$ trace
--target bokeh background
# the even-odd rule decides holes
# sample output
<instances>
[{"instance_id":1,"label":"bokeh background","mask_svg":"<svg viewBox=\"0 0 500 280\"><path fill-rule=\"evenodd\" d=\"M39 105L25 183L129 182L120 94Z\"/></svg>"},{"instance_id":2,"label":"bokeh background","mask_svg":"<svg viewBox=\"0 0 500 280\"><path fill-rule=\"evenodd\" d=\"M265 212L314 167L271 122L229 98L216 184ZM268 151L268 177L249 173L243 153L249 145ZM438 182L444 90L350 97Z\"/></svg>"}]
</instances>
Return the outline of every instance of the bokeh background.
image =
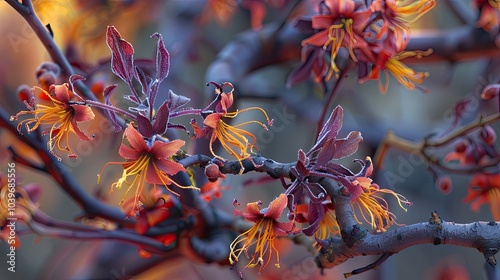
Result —
<instances>
[{"instance_id":1,"label":"bokeh background","mask_svg":"<svg viewBox=\"0 0 500 280\"><path fill-rule=\"evenodd\" d=\"M156 41L148 37L156 31L162 34L171 56L170 74L162 86L162 92L173 91L191 98L193 108L208 104L206 72L222 48L251 27L249 10L239 8L229 24L222 26L213 20L201 25L200 18L206 2L202 0L138 1L113 1L39 0L34 2L42 22L51 24L57 44L82 68L101 66L94 78L106 85L119 82L109 74L109 52L104 37L107 25L115 25L124 38L135 46L135 58L153 58ZM347 79L333 103L343 105L345 117L341 137L353 130L361 131L364 141L356 154L342 163L353 168L352 159L371 156L387 131L391 130L405 139L417 141L433 132L439 132L449 124L452 104L467 95L478 96L480 87L499 78L498 60L489 58L455 62L441 62L413 65L414 69L428 71L431 75L423 84L431 93L408 90L392 79L387 94L380 94L376 80L359 85L354 74ZM180 255L169 259L153 258L146 261L139 258L135 246L110 242L64 240L34 236L21 237L22 246L17 251L17 273L7 272L4 258L7 251L5 243L0 243L0 279L91 279L95 271L106 271L110 279L127 279L146 262L153 268L132 279L239 279L238 274L227 266L196 263ZM287 90L284 85L288 74L299 64L297 60L277 65L270 65L248 74L243 81L231 81L237 86L235 94L239 107L262 106L276 122L268 131L254 128L262 154L279 162L295 161L298 148L306 150L313 144L315 128L322 102L322 95L319 87L308 81ZM432 210L437 210L444 220L465 223L492 218L486 206L477 214L462 202L466 194L468 176L454 176L454 191L449 195L442 194L436 187L423 162L413 155L390 149L382 168L377 168L376 180L380 186L393 189L414 203L405 213L388 198L399 224L409 224L427 221ZM12 114L25 108L16 98L16 89L20 84L36 85L35 70L41 63L50 59L45 49L27 23L6 2L0 2L0 57L0 104ZM442 271L453 271L465 279L484 279L484 257L475 250L446 245L419 245L407 249L393 256L378 269L351 278L356 279L439 279ZM107 197L109 203L116 204L121 197L120 191L108 194L108 187L122 171L109 167L100 185L96 185L96 176L107 161L119 160L117 150L122 136L114 134L105 120L99 115L86 129L91 133L95 133L97 137L93 142L75 143L79 159L63 159L74 176L91 193ZM302 247L281 239L281 268L267 267L260 276L253 270L245 270L245 279L343 279L343 274L373 262L377 257L359 257L328 271L322 277L315 267L312 256ZM228 176L223 184L232 186L215 205L232 212L232 201L235 197L243 205L260 199L266 204L283 190L279 182L249 184L245 182L262 178L260 174L249 174L242 176ZM39 208L57 218L72 221L81 213L79 208L44 174L18 166L17 173L22 182L39 182L44 188ZM437 7L411 27L421 30L454 28L460 24L439 0ZM5 147L13 144L29 153L29 149L18 144L16 136L0 130L1 170L5 173L10 159ZM264 23L283 18L284 11L269 9ZM490 106L477 98L477 107L466 116L465 121L475 118L476 110ZM126 88L122 85L116 94L126 94ZM238 93L238 86L253 91ZM250 114L242 116L241 120L255 117ZM445 155L446 151L437 151L439 156ZM194 150L193 142L187 148Z\"/></svg>"}]
</instances>

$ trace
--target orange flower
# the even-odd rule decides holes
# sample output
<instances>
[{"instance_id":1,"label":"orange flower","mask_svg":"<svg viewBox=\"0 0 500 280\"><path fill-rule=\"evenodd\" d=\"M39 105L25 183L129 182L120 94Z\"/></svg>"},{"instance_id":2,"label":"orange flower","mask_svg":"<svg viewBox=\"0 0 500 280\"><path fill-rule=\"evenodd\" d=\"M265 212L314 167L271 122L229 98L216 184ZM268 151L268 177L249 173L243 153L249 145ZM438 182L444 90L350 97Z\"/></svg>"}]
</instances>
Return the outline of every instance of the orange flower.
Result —
<instances>
[{"instance_id":1,"label":"orange flower","mask_svg":"<svg viewBox=\"0 0 500 280\"><path fill-rule=\"evenodd\" d=\"M475 0L476 4L480 9L480 16L477 22L476 26L482 28L487 32L498 31L500 24L500 2L493 0L488 0L488 3L486 3L486 0Z\"/></svg>"},{"instance_id":2,"label":"orange flower","mask_svg":"<svg viewBox=\"0 0 500 280\"><path fill-rule=\"evenodd\" d=\"M397 199L399 205L404 211L408 210L402 205L411 203L403 196L394 192L394 191L387 189L380 189L377 184L370 184L367 188L363 186L363 191L358 199L354 202L358 207L364 220L371 224L372 228L378 232L383 232L394 223L394 219L395 217L389 210L387 201L380 196L381 192L392 195ZM356 217L358 223L362 223Z\"/></svg>"},{"instance_id":3,"label":"orange flower","mask_svg":"<svg viewBox=\"0 0 500 280\"><path fill-rule=\"evenodd\" d=\"M473 176L469 184L468 189L468 195L464 199L465 203L471 202L471 209L475 211L479 211L480 206L486 203L489 203L491 212L494 220L500 220L500 174L494 174L478 173Z\"/></svg>"},{"instance_id":4,"label":"orange flower","mask_svg":"<svg viewBox=\"0 0 500 280\"><path fill-rule=\"evenodd\" d=\"M397 49L404 50L410 39L410 29L407 25L408 23L412 23L418 20L436 5L435 0L376 0L371 3L370 8L373 11L381 11L383 21L377 36L376 39L380 39L389 32L393 33L394 38L393 42Z\"/></svg>"},{"instance_id":5,"label":"orange flower","mask_svg":"<svg viewBox=\"0 0 500 280\"><path fill-rule=\"evenodd\" d=\"M326 0L324 3L330 13L312 16L312 28L320 31L312 36L302 41L302 46L309 45L323 48L325 50L330 47L330 69L326 77L328 81L334 72L337 78L340 71L335 62L335 59L341 47L346 47L349 51L351 58L356 62L358 61L354 53L354 48L358 48L363 51L368 55L367 44L363 38L362 32L370 18L371 11L367 9L355 11L355 1L351 0Z\"/></svg>"},{"instance_id":6,"label":"orange flower","mask_svg":"<svg viewBox=\"0 0 500 280\"><path fill-rule=\"evenodd\" d=\"M78 126L78 123L92 120L95 116L90 107L79 101L71 101L72 92L68 84L64 83L63 85L51 85L48 92L38 87L34 87L32 90L38 89L44 95L50 99L52 106L38 104L33 108L29 103L25 103L30 111L21 111L15 115L11 116L11 120L17 120L19 116L27 114L35 116L19 122L17 129L21 134L21 128L24 123L28 134L35 130L41 125L49 125L50 129L43 130L43 135L48 134L49 138L47 145L48 150L60 161L60 157L55 154L54 149L57 145L58 150L70 152L68 157L72 158L77 157L69 146L69 133L73 132L82 140L90 140L91 138L84 134ZM65 144L62 148L61 142L65 140Z\"/></svg>"},{"instance_id":7,"label":"orange flower","mask_svg":"<svg viewBox=\"0 0 500 280\"><path fill-rule=\"evenodd\" d=\"M424 56L430 55L432 53L432 49L425 51L401 51L396 55L390 56L385 52L383 51L379 54L377 63L372 69L370 74L360 80L361 84L368 80L379 80L379 90L383 93L387 92L389 84L389 79L387 71L393 75L399 83L403 85L410 90L414 90L418 86L415 84L421 84L425 78L429 76L429 72L416 72L412 69L406 66L406 65L400 61L409 57L413 57L420 59ZM386 70L386 82L385 87L382 83L379 76L382 69Z\"/></svg>"},{"instance_id":8,"label":"orange flower","mask_svg":"<svg viewBox=\"0 0 500 280\"><path fill-rule=\"evenodd\" d=\"M372 179L367 177L371 175L373 169L370 157L366 158L370 163L370 167L367 172L365 177L358 177L352 182L354 186L360 187L362 192L360 193L359 197L354 198L351 203L353 207L356 203L364 220L372 226L372 228L378 232L383 232L394 223L395 216L390 212L387 201L380 196L382 193L389 194L395 197L399 205L403 210L407 210L402 204L411 205L411 203L403 196L389 189L382 189L376 184L372 183ZM361 223L355 215L356 220L361 224Z\"/></svg>"},{"instance_id":9,"label":"orange flower","mask_svg":"<svg viewBox=\"0 0 500 280\"><path fill-rule=\"evenodd\" d=\"M234 88L231 83L227 82L220 85L213 83L216 87L217 100L219 101L216 106L214 111L210 111L203 122L205 126L203 129L197 126L197 123L193 120L191 124L195 132L196 138L206 135L210 135L210 141L209 148L213 156L214 156L224 161L222 157L217 155L213 150L213 144L217 138L222 146L230 155L235 157L240 162L241 166L240 173L244 171L241 161L250 157L256 142L256 137L248 131L239 128L252 123L257 124L267 129L266 125L259 121L248 121L232 126L224 122L223 118L234 118L240 113L252 110L257 110L263 113L269 125L272 125L272 120L270 120L267 114L262 108L254 107L238 110L235 112L228 112L227 110L233 103L233 94ZM223 86L229 86L231 89L229 93L223 91ZM253 141L250 143L249 138Z\"/></svg>"},{"instance_id":10,"label":"orange flower","mask_svg":"<svg viewBox=\"0 0 500 280\"><path fill-rule=\"evenodd\" d=\"M139 132L134 127L132 122L125 130L124 135L127 139L130 147L122 143L119 150L119 154L127 161L123 162L108 162L98 176L98 184L100 181L101 175L108 164L118 164L123 166L124 170L121 178L111 186L111 191L115 188L121 188L124 183L128 183L126 179L130 176L134 177L120 203L120 206L124 201L126 196L132 187L136 187L134 198L133 206L129 213L131 214L138 210L139 206L139 200L145 200L143 191L146 183L154 184L155 188L157 184L165 185L168 190L177 195L178 195L167 186L173 184L179 188L199 189L192 186L181 186L170 178L169 175L174 175L179 172L186 172L185 168L180 164L172 160L172 156L183 146L185 142L181 140L174 140L166 143L158 140L148 144Z\"/></svg>"},{"instance_id":11,"label":"orange flower","mask_svg":"<svg viewBox=\"0 0 500 280\"><path fill-rule=\"evenodd\" d=\"M250 221L255 223L251 228L238 236L230 245L230 253L229 260L231 264L237 262L242 252L250 259L249 263L244 267L252 268L260 264L259 272L270 263L274 252L276 255L276 261L275 266L279 269L279 253L275 246L275 241L278 236L285 236L291 232L296 227L293 221L283 223L278 221L280 216L287 205L287 196L284 194L279 194L281 195L271 202L268 208L260 209L261 202L248 203L245 212L235 209L235 215L239 215ZM248 250L255 245L254 253L249 256Z\"/></svg>"}]
</instances>

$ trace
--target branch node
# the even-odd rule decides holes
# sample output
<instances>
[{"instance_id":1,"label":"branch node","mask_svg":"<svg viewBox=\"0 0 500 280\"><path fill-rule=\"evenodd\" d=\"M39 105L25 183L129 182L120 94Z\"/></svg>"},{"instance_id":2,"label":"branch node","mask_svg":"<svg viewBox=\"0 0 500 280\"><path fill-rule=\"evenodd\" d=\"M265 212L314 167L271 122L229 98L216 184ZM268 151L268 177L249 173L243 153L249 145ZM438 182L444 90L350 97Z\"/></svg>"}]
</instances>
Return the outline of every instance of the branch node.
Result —
<instances>
[{"instance_id":1,"label":"branch node","mask_svg":"<svg viewBox=\"0 0 500 280\"><path fill-rule=\"evenodd\" d=\"M351 229L342 229L341 232L342 239L348 248L350 248L354 246L355 242L367 236L368 232L367 230L357 225L353 225Z\"/></svg>"},{"instance_id":2,"label":"branch node","mask_svg":"<svg viewBox=\"0 0 500 280\"><path fill-rule=\"evenodd\" d=\"M345 187L343 187L339 189L338 193L342 196L346 197L350 197L350 194L347 188Z\"/></svg>"},{"instance_id":3,"label":"branch node","mask_svg":"<svg viewBox=\"0 0 500 280\"><path fill-rule=\"evenodd\" d=\"M440 217L437 211L435 210L434 209L431 213L431 218L429 219L429 223L432 225L436 225L440 226L437 228L442 229L442 225L443 221Z\"/></svg>"},{"instance_id":4,"label":"branch node","mask_svg":"<svg viewBox=\"0 0 500 280\"><path fill-rule=\"evenodd\" d=\"M490 266L494 267L496 264L496 260L495 255L499 250L499 248L489 248L482 250L483 253L486 261Z\"/></svg>"}]
</instances>

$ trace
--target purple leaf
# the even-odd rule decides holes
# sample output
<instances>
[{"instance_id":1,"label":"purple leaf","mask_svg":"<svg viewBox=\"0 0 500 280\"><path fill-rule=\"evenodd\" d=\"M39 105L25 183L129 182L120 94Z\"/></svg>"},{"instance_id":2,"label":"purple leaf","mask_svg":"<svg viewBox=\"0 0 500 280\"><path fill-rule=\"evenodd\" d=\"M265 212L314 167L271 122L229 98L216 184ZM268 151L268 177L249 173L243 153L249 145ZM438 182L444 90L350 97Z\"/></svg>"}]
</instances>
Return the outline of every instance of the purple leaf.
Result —
<instances>
[{"instance_id":1,"label":"purple leaf","mask_svg":"<svg viewBox=\"0 0 500 280\"><path fill-rule=\"evenodd\" d=\"M320 166L325 166L326 164L332 160L335 153L335 139L327 139L324 143L320 148L317 158L315 166L322 167Z\"/></svg>"},{"instance_id":2,"label":"purple leaf","mask_svg":"<svg viewBox=\"0 0 500 280\"><path fill-rule=\"evenodd\" d=\"M335 140L335 147L333 155L333 159L339 159L347 157L351 155L357 151L359 143L363 140L363 139L360 132L354 131L349 133L349 134L346 138L340 139Z\"/></svg>"},{"instance_id":3,"label":"purple leaf","mask_svg":"<svg viewBox=\"0 0 500 280\"><path fill-rule=\"evenodd\" d=\"M328 162L325 166L320 169L323 170L329 173L333 174L337 176L354 176L355 174L351 171L345 167L340 164L333 162Z\"/></svg>"},{"instance_id":4,"label":"purple leaf","mask_svg":"<svg viewBox=\"0 0 500 280\"><path fill-rule=\"evenodd\" d=\"M159 83L168 76L169 71L170 61L169 54L164 44L164 42L162 38L162 35L158 33L154 33L151 37L152 38L157 38L157 42L156 63L156 79L157 79Z\"/></svg>"},{"instance_id":5,"label":"purple leaf","mask_svg":"<svg viewBox=\"0 0 500 280\"><path fill-rule=\"evenodd\" d=\"M142 69L136 66L135 69L135 77L139 82L141 85L143 94L148 97L150 93L150 80L151 80L145 73Z\"/></svg>"},{"instance_id":6,"label":"purple leaf","mask_svg":"<svg viewBox=\"0 0 500 280\"><path fill-rule=\"evenodd\" d=\"M139 100L133 95L126 95L122 97L125 99L131 101L134 103L139 104Z\"/></svg>"},{"instance_id":7,"label":"purple leaf","mask_svg":"<svg viewBox=\"0 0 500 280\"><path fill-rule=\"evenodd\" d=\"M155 117L155 120L153 126L153 132L156 134L163 135L166 131L168 126L169 116L169 112L168 103L166 100L160 107Z\"/></svg>"},{"instance_id":8,"label":"purple leaf","mask_svg":"<svg viewBox=\"0 0 500 280\"><path fill-rule=\"evenodd\" d=\"M175 111L186 104L190 101L190 98L188 98L184 96L175 94L172 90L169 90L168 108L170 109L170 112L174 112Z\"/></svg>"},{"instance_id":9,"label":"purple leaf","mask_svg":"<svg viewBox=\"0 0 500 280\"><path fill-rule=\"evenodd\" d=\"M154 134L153 128L149 120L145 117L139 114L138 113L137 118L138 131L142 136L147 137L152 137Z\"/></svg>"},{"instance_id":10,"label":"purple leaf","mask_svg":"<svg viewBox=\"0 0 500 280\"><path fill-rule=\"evenodd\" d=\"M111 65L112 72L123 80L128 84L131 83L134 72L134 67L133 56L134 50L132 45L122 38L120 34L114 26L108 26L107 30L106 37L107 44L111 51L112 52Z\"/></svg>"},{"instance_id":11,"label":"purple leaf","mask_svg":"<svg viewBox=\"0 0 500 280\"><path fill-rule=\"evenodd\" d=\"M310 236L311 236L319 229L320 223L323 218L325 211L324 207L322 203L315 203L311 201L308 205L308 220L310 224L310 225L303 229L302 231L305 235Z\"/></svg>"},{"instance_id":12,"label":"purple leaf","mask_svg":"<svg viewBox=\"0 0 500 280\"><path fill-rule=\"evenodd\" d=\"M151 109L150 107L151 111L152 111L159 88L160 84L158 81L159 80L154 80L150 85L150 93L149 97L151 102L150 101Z\"/></svg>"},{"instance_id":13,"label":"purple leaf","mask_svg":"<svg viewBox=\"0 0 500 280\"><path fill-rule=\"evenodd\" d=\"M118 86L115 84L113 85L107 86L103 91L103 95L105 100L105 104L107 105L111 105L112 106L110 99L111 95L114 91L114 89ZM116 117L116 113L113 111L109 110L105 110L106 113L114 127L115 132L117 132L121 130L122 129L120 125L118 123Z\"/></svg>"},{"instance_id":14,"label":"purple leaf","mask_svg":"<svg viewBox=\"0 0 500 280\"><path fill-rule=\"evenodd\" d=\"M342 108L339 104L332 112L329 118L323 126L319 134L318 135L318 139L314 146L313 146L308 154L312 151L316 151L318 148L322 148L325 143L326 143L328 139L335 139L338 133L342 126L343 112Z\"/></svg>"},{"instance_id":15,"label":"purple leaf","mask_svg":"<svg viewBox=\"0 0 500 280\"><path fill-rule=\"evenodd\" d=\"M103 94L103 95L105 99L105 103L109 105L111 105L110 100L111 95L114 91L115 88L116 90L117 84L113 84L113 85L108 86L104 89Z\"/></svg>"}]
</instances>

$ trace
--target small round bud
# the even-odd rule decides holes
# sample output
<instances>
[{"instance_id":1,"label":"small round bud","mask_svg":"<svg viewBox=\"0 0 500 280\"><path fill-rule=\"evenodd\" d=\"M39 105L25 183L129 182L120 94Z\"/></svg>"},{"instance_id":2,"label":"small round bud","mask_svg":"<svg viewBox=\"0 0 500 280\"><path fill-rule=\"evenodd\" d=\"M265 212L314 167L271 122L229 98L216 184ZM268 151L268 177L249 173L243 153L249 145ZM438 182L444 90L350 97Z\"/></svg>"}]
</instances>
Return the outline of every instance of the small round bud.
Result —
<instances>
[{"instance_id":1,"label":"small round bud","mask_svg":"<svg viewBox=\"0 0 500 280\"><path fill-rule=\"evenodd\" d=\"M455 152L460 153L466 152L465 151L468 145L468 141L466 140L460 140L459 142L454 145L454 148Z\"/></svg>"},{"instance_id":2,"label":"small round bud","mask_svg":"<svg viewBox=\"0 0 500 280\"><path fill-rule=\"evenodd\" d=\"M491 85L487 85L483 90L480 96L481 98L486 100L490 100L494 98L499 95L500 91L500 84L489 84Z\"/></svg>"},{"instance_id":3,"label":"small round bud","mask_svg":"<svg viewBox=\"0 0 500 280\"><path fill-rule=\"evenodd\" d=\"M38 80L40 87L46 91L48 91L49 87L57 82L56 81L57 78L55 74L51 72L44 72L46 73L42 73L38 78Z\"/></svg>"},{"instance_id":4,"label":"small round bud","mask_svg":"<svg viewBox=\"0 0 500 280\"><path fill-rule=\"evenodd\" d=\"M495 143L496 139L496 133L492 127L488 125L485 125L481 130L480 134L481 138L487 145L491 145Z\"/></svg>"},{"instance_id":5,"label":"small round bud","mask_svg":"<svg viewBox=\"0 0 500 280\"><path fill-rule=\"evenodd\" d=\"M449 195L451 192L453 188L452 181L450 177L448 176L442 176L438 178L436 182L436 188L445 195Z\"/></svg>"},{"instance_id":6,"label":"small round bud","mask_svg":"<svg viewBox=\"0 0 500 280\"><path fill-rule=\"evenodd\" d=\"M45 62L41 64L36 71L36 76L38 80L42 74L48 72L49 72L55 75L56 77L59 76L60 72L60 67L56 64L52 62Z\"/></svg>"},{"instance_id":7,"label":"small round bud","mask_svg":"<svg viewBox=\"0 0 500 280\"><path fill-rule=\"evenodd\" d=\"M28 86L24 84L24 85L19 86L16 91L17 91L17 95L19 100L22 102L28 107L30 106L33 107L34 103L34 96L29 86Z\"/></svg>"},{"instance_id":8,"label":"small round bud","mask_svg":"<svg viewBox=\"0 0 500 280\"><path fill-rule=\"evenodd\" d=\"M207 178L210 182L214 182L217 181L218 178L223 177L219 169L219 166L214 163L209 163L205 168L205 174Z\"/></svg>"}]
</instances>

